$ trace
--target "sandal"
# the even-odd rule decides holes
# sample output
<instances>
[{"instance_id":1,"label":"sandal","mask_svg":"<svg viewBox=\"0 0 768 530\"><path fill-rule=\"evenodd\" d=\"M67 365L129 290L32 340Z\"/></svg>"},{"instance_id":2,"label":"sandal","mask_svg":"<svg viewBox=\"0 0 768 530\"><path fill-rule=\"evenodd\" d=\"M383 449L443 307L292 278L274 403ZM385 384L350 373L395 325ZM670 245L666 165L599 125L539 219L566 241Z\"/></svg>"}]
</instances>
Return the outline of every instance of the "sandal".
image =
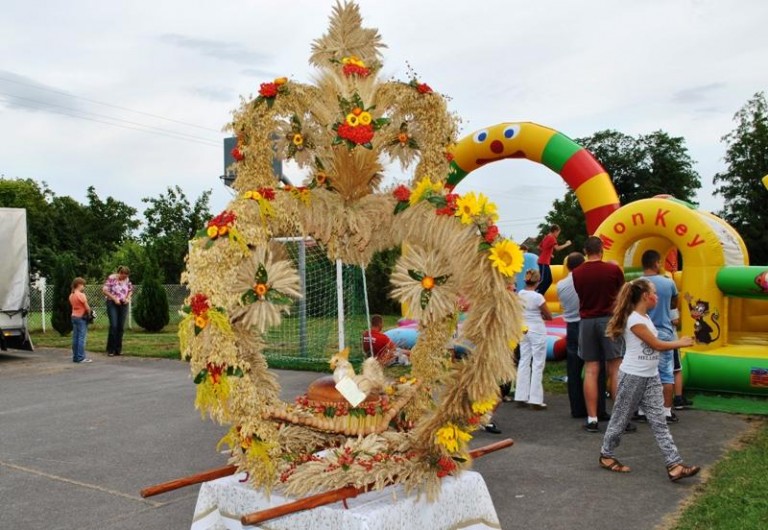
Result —
<instances>
[{"instance_id":1,"label":"sandal","mask_svg":"<svg viewBox=\"0 0 768 530\"><path fill-rule=\"evenodd\" d=\"M615 458L601 455L599 460L599 464L601 468L614 472L621 473L628 473L632 470L630 467L622 464Z\"/></svg>"},{"instance_id":2,"label":"sandal","mask_svg":"<svg viewBox=\"0 0 768 530\"><path fill-rule=\"evenodd\" d=\"M700 467L696 466L688 466L682 463L678 463L667 466L667 473L670 480L671 481L675 482L682 479L694 476L700 471ZM673 474L672 471L679 468L681 470L677 473Z\"/></svg>"}]
</instances>

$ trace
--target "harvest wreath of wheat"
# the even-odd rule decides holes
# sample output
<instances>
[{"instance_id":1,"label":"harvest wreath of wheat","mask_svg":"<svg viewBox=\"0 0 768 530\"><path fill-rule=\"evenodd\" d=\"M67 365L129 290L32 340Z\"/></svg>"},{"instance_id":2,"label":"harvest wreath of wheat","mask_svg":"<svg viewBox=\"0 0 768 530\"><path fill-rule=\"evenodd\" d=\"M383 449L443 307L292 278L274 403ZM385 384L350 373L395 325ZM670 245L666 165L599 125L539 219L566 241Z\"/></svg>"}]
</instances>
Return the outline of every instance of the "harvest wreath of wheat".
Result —
<instances>
[{"instance_id":1,"label":"harvest wreath of wheat","mask_svg":"<svg viewBox=\"0 0 768 530\"><path fill-rule=\"evenodd\" d=\"M446 182L457 133L457 119L448 112L445 98L422 80L380 81L382 41L376 29L364 28L357 5L349 3L334 7L327 33L313 43L310 63L318 69L315 84L304 84L283 77L261 84L257 98L242 101L230 126L237 137L235 199L193 240L184 279L190 290L179 331L182 356L189 361L197 392L196 405L204 416L232 427L220 443L231 448L230 462L246 473L254 486L299 495L346 486L381 488L396 482L433 496L439 490L440 478L471 466L467 442L499 401L499 383L514 379L512 351L521 334L521 309L509 285L523 264L519 246L498 234L496 207L480 194L457 195ZM411 352L412 375L390 382L374 363L366 362L361 374L351 377L366 396L361 403L351 404L334 387L319 381L290 404L279 399L279 382L263 358L267 329L279 325L288 307L300 293L297 269L271 240L288 236L311 236L323 246L330 259L366 266L376 252L400 245L406 247L390 279L393 296L408 306L420 323L419 340ZM453 362L446 346L455 330L460 296L472 304L461 334L475 347L466 359ZM293 160L310 173L306 187L276 186L272 166L273 156ZM381 191L384 161L395 160L413 174L409 184Z\"/></svg>"}]
</instances>

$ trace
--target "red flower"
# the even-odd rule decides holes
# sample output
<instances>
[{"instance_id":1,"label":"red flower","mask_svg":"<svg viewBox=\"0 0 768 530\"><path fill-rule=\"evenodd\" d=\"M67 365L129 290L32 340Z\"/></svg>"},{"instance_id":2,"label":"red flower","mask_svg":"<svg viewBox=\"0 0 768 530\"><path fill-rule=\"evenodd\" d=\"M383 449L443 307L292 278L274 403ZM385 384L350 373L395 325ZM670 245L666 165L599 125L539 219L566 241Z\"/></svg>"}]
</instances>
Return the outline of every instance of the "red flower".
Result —
<instances>
[{"instance_id":1,"label":"red flower","mask_svg":"<svg viewBox=\"0 0 768 530\"><path fill-rule=\"evenodd\" d=\"M493 243L493 242L499 234L499 228L495 225L489 225L484 235L484 238L487 243Z\"/></svg>"},{"instance_id":2,"label":"red flower","mask_svg":"<svg viewBox=\"0 0 768 530\"><path fill-rule=\"evenodd\" d=\"M435 212L437 215L454 216L456 211L456 206L454 205L450 205L450 204L442 208L436 209Z\"/></svg>"},{"instance_id":3,"label":"red flower","mask_svg":"<svg viewBox=\"0 0 768 530\"><path fill-rule=\"evenodd\" d=\"M190 302L190 306L191 310L194 315L200 315L206 312L210 307L210 303L206 295L201 293L197 293L191 297Z\"/></svg>"},{"instance_id":4,"label":"red flower","mask_svg":"<svg viewBox=\"0 0 768 530\"><path fill-rule=\"evenodd\" d=\"M271 201L275 199L275 192L273 188L269 187L262 187L257 190L260 195L264 198Z\"/></svg>"},{"instance_id":5,"label":"red flower","mask_svg":"<svg viewBox=\"0 0 768 530\"><path fill-rule=\"evenodd\" d=\"M454 153L446 152L443 154L448 162L452 162L453 161L455 157L453 154Z\"/></svg>"},{"instance_id":6,"label":"red flower","mask_svg":"<svg viewBox=\"0 0 768 530\"><path fill-rule=\"evenodd\" d=\"M421 83L417 85L417 89L420 94L425 94L432 93L433 89L427 84L425 83Z\"/></svg>"},{"instance_id":7,"label":"red flower","mask_svg":"<svg viewBox=\"0 0 768 530\"><path fill-rule=\"evenodd\" d=\"M234 147L231 151L231 154L234 159L238 162L242 161L245 158L241 151L240 151L238 147Z\"/></svg>"},{"instance_id":8,"label":"red flower","mask_svg":"<svg viewBox=\"0 0 768 530\"><path fill-rule=\"evenodd\" d=\"M236 219L236 216L234 212L227 211L223 211L208 222L208 227L213 226L229 226L233 224Z\"/></svg>"},{"instance_id":9,"label":"red flower","mask_svg":"<svg viewBox=\"0 0 768 530\"><path fill-rule=\"evenodd\" d=\"M274 82L267 83L260 83L259 95L265 98L273 98L277 95L278 91L278 87Z\"/></svg>"},{"instance_id":10,"label":"red flower","mask_svg":"<svg viewBox=\"0 0 768 530\"><path fill-rule=\"evenodd\" d=\"M401 202L409 201L411 193L410 189L404 185L398 185L393 192L394 197Z\"/></svg>"},{"instance_id":11,"label":"red flower","mask_svg":"<svg viewBox=\"0 0 768 530\"><path fill-rule=\"evenodd\" d=\"M355 64L349 63L343 66L342 71L344 75L348 77L354 75L361 77L366 77L371 74L368 68Z\"/></svg>"}]
</instances>

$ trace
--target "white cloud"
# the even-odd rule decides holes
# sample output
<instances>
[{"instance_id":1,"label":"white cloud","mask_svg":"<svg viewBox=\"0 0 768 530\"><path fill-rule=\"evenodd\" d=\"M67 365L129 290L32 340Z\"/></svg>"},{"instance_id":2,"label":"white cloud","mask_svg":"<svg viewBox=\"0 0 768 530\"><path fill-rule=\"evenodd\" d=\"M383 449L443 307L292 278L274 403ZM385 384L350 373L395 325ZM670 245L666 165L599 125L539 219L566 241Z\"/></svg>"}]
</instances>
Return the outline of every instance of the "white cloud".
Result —
<instances>
[{"instance_id":1,"label":"white cloud","mask_svg":"<svg viewBox=\"0 0 768 530\"><path fill-rule=\"evenodd\" d=\"M212 187L214 209L221 209L231 197L218 178L223 170L222 129L243 96L255 93L260 82L282 74L308 82L313 72L307 63L312 40L324 34L333 2L298 0L287 2L234 1L216 4L200 0L101 2L75 0L38 5L18 2L5 7L0 22L2 69L0 80L0 172L7 177L32 177L47 181L55 193L84 199L87 185L94 185L101 197L111 195L141 209L140 198L159 195L169 186L180 185L191 198ZM766 89L768 50L762 25L768 18L768 3L746 0L735 4L709 0L625 2L602 0L587 3L562 0L539 2L488 1L467 3L361 0L360 5L366 25L378 27L386 44L384 72L402 78L407 75L406 60L435 89L451 97L450 108L464 118L464 133L504 121L535 121L576 138L609 128L636 135L660 129L685 138L704 185L699 198L704 209L718 209L721 201L712 194L712 176L723 168L721 137L733 128L732 116L754 93ZM472 189L490 194L499 203L503 230L519 240L532 233L566 185L547 169L525 161L505 161L483 168L466 179L459 191Z\"/></svg>"}]
</instances>

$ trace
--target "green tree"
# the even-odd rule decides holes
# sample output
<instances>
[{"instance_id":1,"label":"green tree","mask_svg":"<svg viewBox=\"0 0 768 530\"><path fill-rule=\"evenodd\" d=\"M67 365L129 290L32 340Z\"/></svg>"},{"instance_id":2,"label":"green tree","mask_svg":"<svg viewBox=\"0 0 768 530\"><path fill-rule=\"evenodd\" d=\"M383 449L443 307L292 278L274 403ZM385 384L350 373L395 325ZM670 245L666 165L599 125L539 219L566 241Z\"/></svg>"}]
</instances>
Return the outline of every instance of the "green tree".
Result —
<instances>
[{"instance_id":1,"label":"green tree","mask_svg":"<svg viewBox=\"0 0 768 530\"><path fill-rule=\"evenodd\" d=\"M167 295L160 281L157 266L150 261L145 269L143 281L136 300L133 305L133 316L138 325L147 331L152 332L160 332L169 322L169 307Z\"/></svg>"},{"instance_id":2,"label":"green tree","mask_svg":"<svg viewBox=\"0 0 768 530\"><path fill-rule=\"evenodd\" d=\"M149 258L145 247L135 239L129 239L121 244L119 247L106 258L104 270L103 271L106 278L107 272L115 272L119 266L123 265L128 266L131 272L130 276L133 283L138 284L143 283L144 273Z\"/></svg>"},{"instance_id":3,"label":"green tree","mask_svg":"<svg viewBox=\"0 0 768 530\"><path fill-rule=\"evenodd\" d=\"M17 208L25 208L27 213L28 241L31 271L42 271L44 276L52 271L57 251L56 241L51 235L55 226L51 212L50 201L53 195L45 183L39 184L31 179L8 179L0 178L0 207Z\"/></svg>"},{"instance_id":4,"label":"green tree","mask_svg":"<svg viewBox=\"0 0 768 530\"><path fill-rule=\"evenodd\" d=\"M592 153L610 175L621 204L661 194L668 194L691 203L701 185L699 175L693 168L694 162L688 153L684 138L671 136L664 131L656 131L636 138L614 130L604 130L584 138L576 139L577 143ZM572 246L555 254L554 262L561 262L567 254L575 249L581 249L588 234L583 213L574 193L569 190L563 198L555 200L552 208L539 228L539 239L545 235L552 224L558 224L562 229L560 241L569 239L573 242Z\"/></svg>"},{"instance_id":5,"label":"green tree","mask_svg":"<svg viewBox=\"0 0 768 530\"><path fill-rule=\"evenodd\" d=\"M53 328L63 336L67 335L72 332L71 314L72 310L68 300L71 293L71 286L72 282L76 276L75 267L75 258L69 253L63 253L56 258L52 275L53 291L53 299L51 319Z\"/></svg>"},{"instance_id":6,"label":"green tree","mask_svg":"<svg viewBox=\"0 0 768 530\"><path fill-rule=\"evenodd\" d=\"M758 92L733 116L737 127L721 139L727 146L725 158L727 169L715 175L713 180L716 187L716 193L724 197L724 208L719 214L739 232L747 247L752 263L763 264L768 263L768 193L760 180L768 173L768 103L764 92Z\"/></svg>"},{"instance_id":7,"label":"green tree","mask_svg":"<svg viewBox=\"0 0 768 530\"><path fill-rule=\"evenodd\" d=\"M166 192L155 198L143 198L141 201L149 205L144 212L145 224L140 238L159 267L165 280L177 284L184 268L184 258L188 252L188 243L205 224L211 216L209 208L210 190L204 192L192 204L179 186L167 188Z\"/></svg>"},{"instance_id":8,"label":"green tree","mask_svg":"<svg viewBox=\"0 0 768 530\"><path fill-rule=\"evenodd\" d=\"M105 275L110 269L105 270L105 266L111 254L132 237L132 232L139 228L140 222L136 219L137 209L111 197L101 200L92 185L87 191L88 203L82 219L78 220L82 239L81 254L86 261L85 265L88 277L97 278Z\"/></svg>"}]
</instances>

